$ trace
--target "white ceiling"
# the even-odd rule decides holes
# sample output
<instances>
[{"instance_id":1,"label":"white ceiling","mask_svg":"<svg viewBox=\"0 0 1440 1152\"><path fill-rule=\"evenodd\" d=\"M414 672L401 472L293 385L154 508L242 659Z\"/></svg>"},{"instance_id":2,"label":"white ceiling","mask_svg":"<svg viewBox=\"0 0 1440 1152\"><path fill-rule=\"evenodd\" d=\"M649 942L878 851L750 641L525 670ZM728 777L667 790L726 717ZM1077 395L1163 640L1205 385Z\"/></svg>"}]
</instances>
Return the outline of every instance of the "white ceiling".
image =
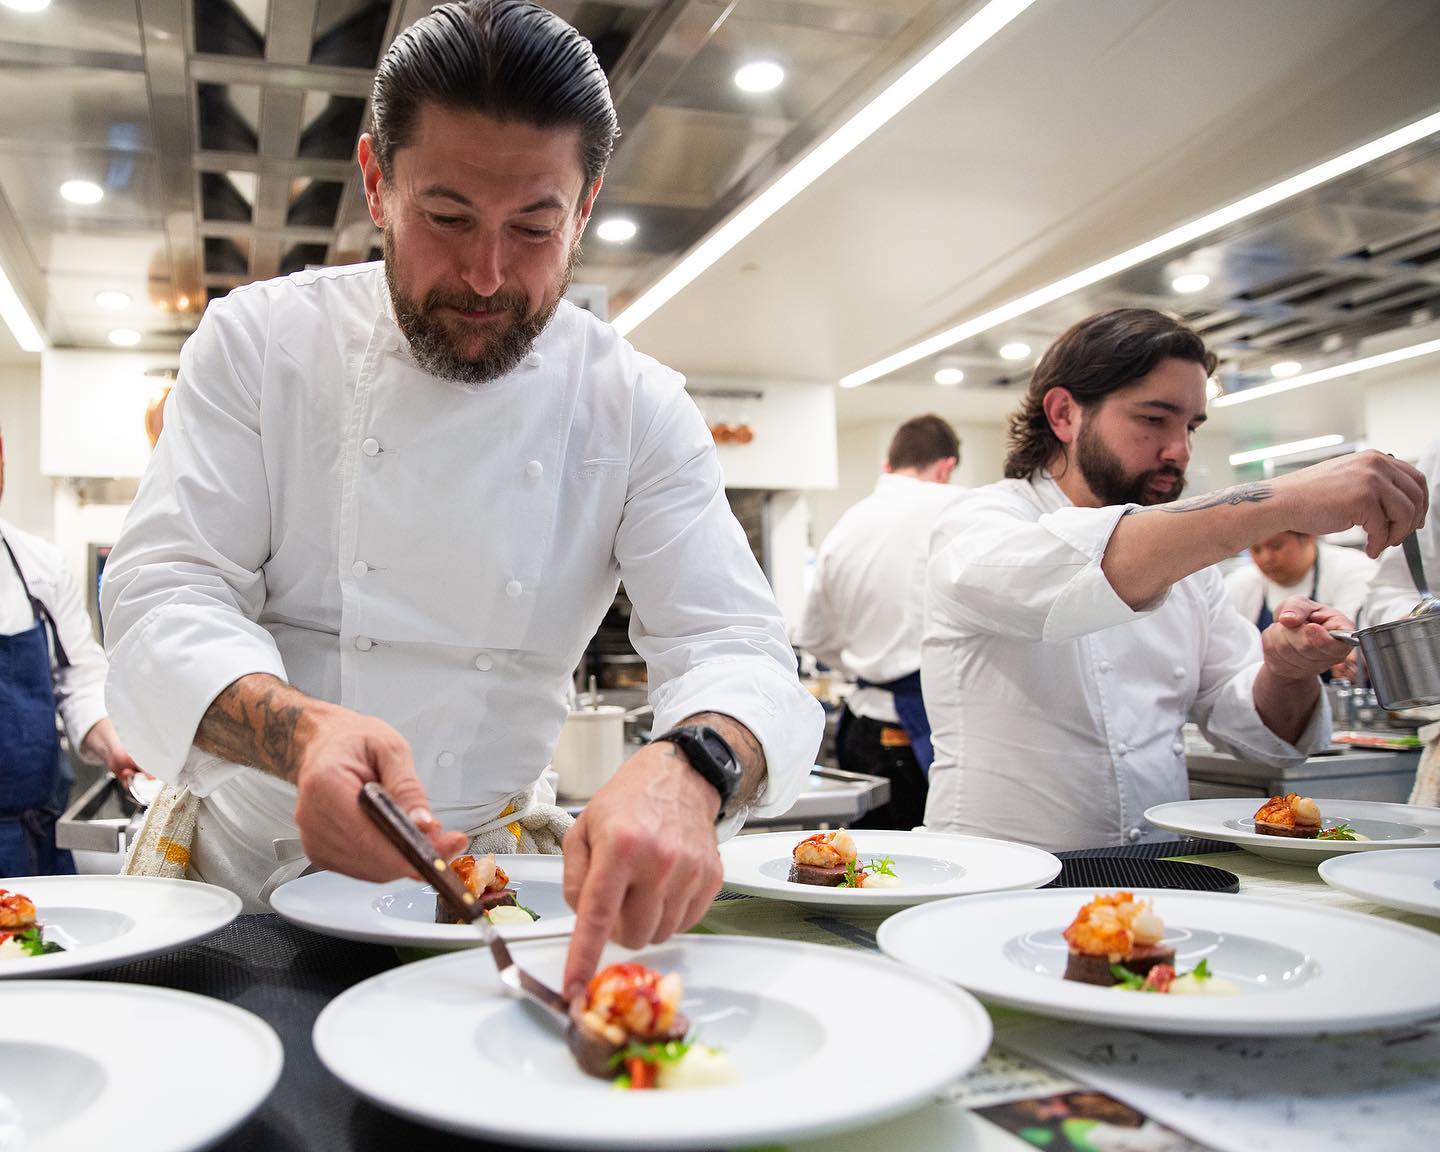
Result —
<instances>
[{"instance_id":1,"label":"white ceiling","mask_svg":"<svg viewBox=\"0 0 1440 1152\"><path fill-rule=\"evenodd\" d=\"M630 335L638 347L691 374L835 380L935 331L1094 262L1440 107L1440 3L1384 0L1042 0ZM1027 331L1022 319L1013 330L1040 349L1055 333ZM976 419L992 419L993 400L976 395Z\"/></svg>"}]
</instances>

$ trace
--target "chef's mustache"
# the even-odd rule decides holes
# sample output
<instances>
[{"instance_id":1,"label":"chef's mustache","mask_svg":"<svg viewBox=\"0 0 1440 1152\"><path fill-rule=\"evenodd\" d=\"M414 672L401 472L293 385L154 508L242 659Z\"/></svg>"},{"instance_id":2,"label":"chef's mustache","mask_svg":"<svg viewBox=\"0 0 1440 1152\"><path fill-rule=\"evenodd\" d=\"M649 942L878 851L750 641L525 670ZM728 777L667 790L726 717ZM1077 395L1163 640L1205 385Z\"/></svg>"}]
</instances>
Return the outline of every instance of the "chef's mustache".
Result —
<instances>
[{"instance_id":1,"label":"chef's mustache","mask_svg":"<svg viewBox=\"0 0 1440 1152\"><path fill-rule=\"evenodd\" d=\"M467 312L511 312L522 319L527 314L528 302L522 293L505 291L486 296L473 293L454 293L438 289L433 289L424 296L422 307L427 313L446 307Z\"/></svg>"}]
</instances>

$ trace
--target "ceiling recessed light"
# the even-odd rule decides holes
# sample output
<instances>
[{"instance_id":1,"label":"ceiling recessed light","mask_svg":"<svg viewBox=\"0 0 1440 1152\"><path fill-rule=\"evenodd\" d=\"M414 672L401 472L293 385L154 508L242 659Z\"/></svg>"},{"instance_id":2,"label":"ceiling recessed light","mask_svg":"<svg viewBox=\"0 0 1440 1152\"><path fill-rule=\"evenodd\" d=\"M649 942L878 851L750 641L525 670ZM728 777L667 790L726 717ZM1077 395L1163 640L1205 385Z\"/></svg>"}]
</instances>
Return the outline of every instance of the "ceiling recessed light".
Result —
<instances>
[{"instance_id":1,"label":"ceiling recessed light","mask_svg":"<svg viewBox=\"0 0 1440 1152\"><path fill-rule=\"evenodd\" d=\"M772 61L755 61L742 66L734 73L734 82L741 90L750 93L762 93L775 90L783 83L786 73L780 65Z\"/></svg>"},{"instance_id":2,"label":"ceiling recessed light","mask_svg":"<svg viewBox=\"0 0 1440 1152\"><path fill-rule=\"evenodd\" d=\"M92 205L97 203L104 197L104 191L101 186L89 180L73 179L62 183L59 190L62 197L69 202L81 205Z\"/></svg>"},{"instance_id":3,"label":"ceiling recessed light","mask_svg":"<svg viewBox=\"0 0 1440 1152\"><path fill-rule=\"evenodd\" d=\"M1023 342L1010 342L1001 346L998 353L1004 360L1015 361L1022 360L1029 356L1031 352L1030 346Z\"/></svg>"},{"instance_id":4,"label":"ceiling recessed light","mask_svg":"<svg viewBox=\"0 0 1440 1152\"><path fill-rule=\"evenodd\" d=\"M3 5L12 10L23 13L33 13L41 11L49 6L51 0L0 0Z\"/></svg>"},{"instance_id":5,"label":"ceiling recessed light","mask_svg":"<svg viewBox=\"0 0 1440 1152\"><path fill-rule=\"evenodd\" d=\"M1271 365L1270 371L1272 376L1277 379L1287 379L1299 375L1302 370L1302 365L1295 361L1280 361Z\"/></svg>"},{"instance_id":6,"label":"ceiling recessed light","mask_svg":"<svg viewBox=\"0 0 1440 1152\"><path fill-rule=\"evenodd\" d=\"M638 232L638 228L634 221L621 217L613 217L601 221L597 226L597 235L601 240L611 243L625 243L634 237Z\"/></svg>"},{"instance_id":7,"label":"ceiling recessed light","mask_svg":"<svg viewBox=\"0 0 1440 1152\"><path fill-rule=\"evenodd\" d=\"M141 333L133 329L120 328L109 331L108 340L115 345L125 347L137 345L142 339Z\"/></svg>"},{"instance_id":8,"label":"ceiling recessed light","mask_svg":"<svg viewBox=\"0 0 1440 1152\"><path fill-rule=\"evenodd\" d=\"M936 384L944 386L955 386L964 381L964 371L954 367L945 367L936 371L933 378Z\"/></svg>"},{"instance_id":9,"label":"ceiling recessed light","mask_svg":"<svg viewBox=\"0 0 1440 1152\"><path fill-rule=\"evenodd\" d=\"M103 290L96 293L94 299L96 305L102 309L112 311L123 310L131 304L131 297L127 293L117 290Z\"/></svg>"},{"instance_id":10,"label":"ceiling recessed light","mask_svg":"<svg viewBox=\"0 0 1440 1152\"><path fill-rule=\"evenodd\" d=\"M1209 286L1211 277L1202 273L1187 273L1175 276L1171 282L1171 287L1176 293L1187 294L1198 292Z\"/></svg>"}]
</instances>

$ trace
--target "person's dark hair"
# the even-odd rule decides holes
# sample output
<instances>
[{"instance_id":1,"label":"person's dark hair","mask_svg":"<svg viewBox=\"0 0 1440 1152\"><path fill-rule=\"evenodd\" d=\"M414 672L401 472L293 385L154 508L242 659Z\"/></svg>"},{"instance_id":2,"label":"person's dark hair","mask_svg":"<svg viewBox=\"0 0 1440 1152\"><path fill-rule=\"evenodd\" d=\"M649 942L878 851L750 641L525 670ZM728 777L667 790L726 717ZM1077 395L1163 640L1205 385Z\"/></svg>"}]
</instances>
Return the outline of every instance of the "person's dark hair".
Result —
<instances>
[{"instance_id":1,"label":"person's dark hair","mask_svg":"<svg viewBox=\"0 0 1440 1152\"><path fill-rule=\"evenodd\" d=\"M924 468L940 460L959 457L960 441L952 426L937 414L926 414L908 420L897 429L888 448L887 462L892 471L908 468Z\"/></svg>"},{"instance_id":2,"label":"person's dark hair","mask_svg":"<svg viewBox=\"0 0 1440 1152\"><path fill-rule=\"evenodd\" d=\"M1049 346L1033 372L1024 402L1010 418L1004 473L1007 478L1025 479L1049 462L1062 448L1042 407L1049 390L1060 387L1069 391L1084 410L1100 403L1110 394L1137 382L1168 357L1201 364L1209 375L1218 362L1199 334L1177 319L1154 309L1128 308L1097 314L1074 325Z\"/></svg>"},{"instance_id":3,"label":"person's dark hair","mask_svg":"<svg viewBox=\"0 0 1440 1152\"><path fill-rule=\"evenodd\" d=\"M373 85L371 130L380 171L389 176L393 154L408 142L421 108L428 103L478 112L502 122L521 122L541 128L575 126L581 130L580 157L587 188L604 173L619 132L608 82L589 41L564 20L529 0L465 0L437 7L399 34L380 62Z\"/></svg>"}]
</instances>

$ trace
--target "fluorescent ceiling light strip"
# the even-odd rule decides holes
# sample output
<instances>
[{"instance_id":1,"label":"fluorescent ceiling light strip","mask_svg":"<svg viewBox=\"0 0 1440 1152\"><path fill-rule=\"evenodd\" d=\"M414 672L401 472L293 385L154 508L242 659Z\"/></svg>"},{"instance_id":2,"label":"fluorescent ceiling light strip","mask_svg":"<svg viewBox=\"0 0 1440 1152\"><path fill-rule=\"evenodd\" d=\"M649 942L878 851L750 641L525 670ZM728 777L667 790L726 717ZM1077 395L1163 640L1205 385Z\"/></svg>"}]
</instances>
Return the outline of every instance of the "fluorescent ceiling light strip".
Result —
<instances>
[{"instance_id":1,"label":"fluorescent ceiling light strip","mask_svg":"<svg viewBox=\"0 0 1440 1152\"><path fill-rule=\"evenodd\" d=\"M1029 7L1036 0L993 0L924 56L868 104L794 164L679 261L671 270L614 318L613 325L622 336L629 334L784 206Z\"/></svg>"},{"instance_id":2,"label":"fluorescent ceiling light strip","mask_svg":"<svg viewBox=\"0 0 1440 1152\"><path fill-rule=\"evenodd\" d=\"M21 349L28 352L42 352L46 345L38 327L5 273L0 268L0 314Z\"/></svg>"},{"instance_id":3,"label":"fluorescent ceiling light strip","mask_svg":"<svg viewBox=\"0 0 1440 1152\"><path fill-rule=\"evenodd\" d=\"M1271 396L1309 385L1339 378L1419 357L1440 352L1440 338L1341 364L1289 378L1222 395L1211 402L1214 407L1226 407Z\"/></svg>"},{"instance_id":4,"label":"fluorescent ceiling light strip","mask_svg":"<svg viewBox=\"0 0 1440 1152\"><path fill-rule=\"evenodd\" d=\"M1233 454L1229 455L1229 462L1233 466L1259 462L1280 457L1301 454L1309 451L1336 446L1344 443L1345 437L1338 433L1303 440L1278 444L1258 449Z\"/></svg>"},{"instance_id":5,"label":"fluorescent ceiling light strip","mask_svg":"<svg viewBox=\"0 0 1440 1152\"><path fill-rule=\"evenodd\" d=\"M1061 298L1166 253L1345 174L1440 131L1439 111L1282 181L1062 279L955 326L848 375L840 381L842 387L856 387L892 373Z\"/></svg>"}]
</instances>

